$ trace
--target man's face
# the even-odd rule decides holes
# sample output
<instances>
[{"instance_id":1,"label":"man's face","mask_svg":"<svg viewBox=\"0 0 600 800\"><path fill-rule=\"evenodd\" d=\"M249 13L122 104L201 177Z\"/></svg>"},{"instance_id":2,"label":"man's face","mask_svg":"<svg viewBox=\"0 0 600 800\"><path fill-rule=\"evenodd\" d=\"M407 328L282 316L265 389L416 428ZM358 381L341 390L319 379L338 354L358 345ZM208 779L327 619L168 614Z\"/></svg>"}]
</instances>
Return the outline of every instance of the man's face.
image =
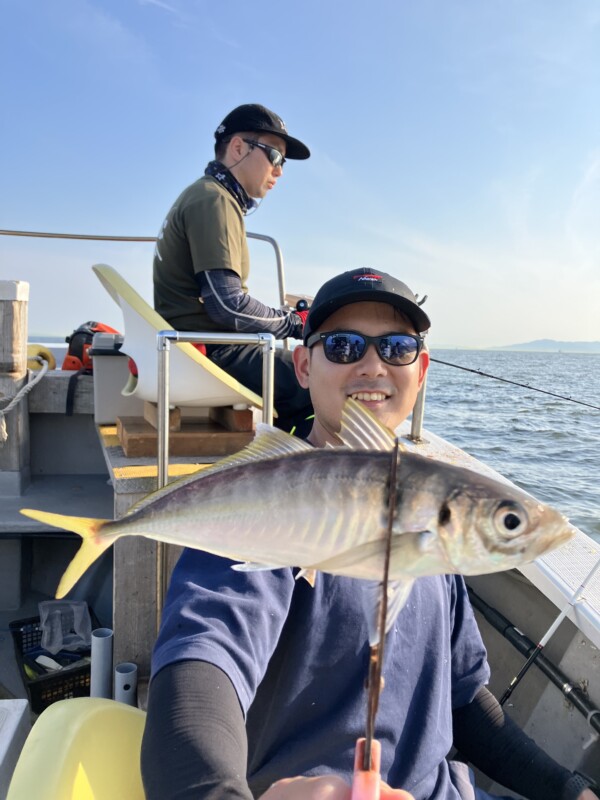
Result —
<instances>
[{"instance_id":1,"label":"man's face","mask_svg":"<svg viewBox=\"0 0 600 800\"><path fill-rule=\"evenodd\" d=\"M248 139L275 148L284 156L286 152L286 144L284 140L273 134L264 134L251 133L237 135L232 139L228 152L228 161L227 166L231 166L231 171L250 197L261 199L275 186L278 178L282 175L282 166L272 166L267 153L263 148L247 144L243 139Z\"/></svg>"},{"instance_id":2,"label":"man's face","mask_svg":"<svg viewBox=\"0 0 600 800\"><path fill-rule=\"evenodd\" d=\"M297 378L302 387L309 388L316 418L309 439L316 447L335 440L335 434L339 429L342 408L347 397L354 397L368 407L383 424L393 430L408 416L413 407L429 363L428 353L422 351L415 363L404 366L392 366L382 361L374 346L370 345L362 359L352 364L338 364L327 361L320 342L309 349L298 345L293 352ZM347 305L332 314L319 328L319 332L350 330L373 336L395 333L416 333L411 323L391 306L378 302L360 302Z\"/></svg>"}]
</instances>

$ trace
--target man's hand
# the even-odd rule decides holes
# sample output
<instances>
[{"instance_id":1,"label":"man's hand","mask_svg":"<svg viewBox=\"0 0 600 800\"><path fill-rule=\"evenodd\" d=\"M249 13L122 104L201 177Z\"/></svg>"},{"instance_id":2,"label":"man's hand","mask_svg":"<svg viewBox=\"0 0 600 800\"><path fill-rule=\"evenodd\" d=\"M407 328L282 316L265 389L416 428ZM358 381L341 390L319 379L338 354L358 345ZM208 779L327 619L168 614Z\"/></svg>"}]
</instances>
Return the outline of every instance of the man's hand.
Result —
<instances>
[{"instance_id":1,"label":"man's hand","mask_svg":"<svg viewBox=\"0 0 600 800\"><path fill-rule=\"evenodd\" d=\"M261 796L260 800L351 800L351 787L340 777L333 775L329 775L310 778L298 777L280 780L274 784ZM386 784L382 782L380 800L414 800L413 796L404 790L392 789Z\"/></svg>"},{"instance_id":2,"label":"man's hand","mask_svg":"<svg viewBox=\"0 0 600 800\"><path fill-rule=\"evenodd\" d=\"M598 796L589 788L585 788L580 794L576 800L599 800Z\"/></svg>"}]
</instances>

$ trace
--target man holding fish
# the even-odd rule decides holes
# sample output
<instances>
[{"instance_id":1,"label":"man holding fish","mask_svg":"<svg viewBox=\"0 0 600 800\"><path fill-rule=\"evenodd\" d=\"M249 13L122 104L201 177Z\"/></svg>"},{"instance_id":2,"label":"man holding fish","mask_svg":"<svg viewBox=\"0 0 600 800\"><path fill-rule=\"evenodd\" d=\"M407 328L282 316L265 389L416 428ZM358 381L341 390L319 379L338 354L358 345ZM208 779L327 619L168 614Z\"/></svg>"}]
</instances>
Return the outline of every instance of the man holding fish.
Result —
<instances>
[{"instance_id":1,"label":"man holding fish","mask_svg":"<svg viewBox=\"0 0 600 800\"><path fill-rule=\"evenodd\" d=\"M197 524L210 524L211 482L226 484L219 512L243 527L234 552L226 543L227 522L221 530L222 542L185 550L173 574L154 656L141 768L148 800L175 798L349 799L355 741L364 732L366 677L370 643L375 637L372 587L381 573L381 533L389 492L389 463L392 439L382 426L394 430L411 411L430 361L422 338L430 323L408 286L377 270L353 270L328 281L317 294L304 329L304 344L293 351L299 385L310 390L315 416L308 443L264 432L247 451L207 477L196 503ZM568 527L561 516L518 491L459 469L400 452L392 552L391 597L376 737L381 741L381 775L388 784L406 790L382 788L381 798L473 800L476 790L466 765L445 760L453 742L472 763L498 782L532 800L596 800L586 784L546 756L503 712L485 686L490 676L486 656L461 575L506 569L531 559L568 539ZM160 497L136 512L146 526L131 516L131 532L173 541L176 537L150 533L150 508L162 514ZM177 491L181 507L192 483L187 479ZM343 443L353 450L313 450ZM260 525L251 506L264 503ZM241 469L246 471L245 485L235 477Z\"/></svg>"}]
</instances>

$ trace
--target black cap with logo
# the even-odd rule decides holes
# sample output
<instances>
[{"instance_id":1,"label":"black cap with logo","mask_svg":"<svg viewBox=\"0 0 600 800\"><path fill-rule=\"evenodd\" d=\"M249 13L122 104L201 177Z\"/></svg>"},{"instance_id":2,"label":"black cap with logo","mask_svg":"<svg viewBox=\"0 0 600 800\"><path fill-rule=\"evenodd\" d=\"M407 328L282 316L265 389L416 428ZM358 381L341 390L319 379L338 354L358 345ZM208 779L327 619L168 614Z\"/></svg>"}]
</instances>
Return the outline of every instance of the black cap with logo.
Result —
<instances>
[{"instance_id":1,"label":"black cap with logo","mask_svg":"<svg viewBox=\"0 0 600 800\"><path fill-rule=\"evenodd\" d=\"M244 104L234 109L226 116L218 127L214 134L217 144L237 133L242 132L270 133L278 136L284 140L287 145L285 155L286 159L304 160L310 157L310 151L302 142L289 135L285 124L279 116L262 105L256 104Z\"/></svg>"},{"instance_id":2,"label":"black cap with logo","mask_svg":"<svg viewBox=\"0 0 600 800\"><path fill-rule=\"evenodd\" d=\"M320 288L312 302L303 332L304 341L321 326L323 322L337 310L348 304L364 301L373 301L389 304L401 311L410 319L418 333L423 333L430 328L430 320L417 302L417 298L406 284L381 271L367 268L359 268L344 273L329 280Z\"/></svg>"}]
</instances>

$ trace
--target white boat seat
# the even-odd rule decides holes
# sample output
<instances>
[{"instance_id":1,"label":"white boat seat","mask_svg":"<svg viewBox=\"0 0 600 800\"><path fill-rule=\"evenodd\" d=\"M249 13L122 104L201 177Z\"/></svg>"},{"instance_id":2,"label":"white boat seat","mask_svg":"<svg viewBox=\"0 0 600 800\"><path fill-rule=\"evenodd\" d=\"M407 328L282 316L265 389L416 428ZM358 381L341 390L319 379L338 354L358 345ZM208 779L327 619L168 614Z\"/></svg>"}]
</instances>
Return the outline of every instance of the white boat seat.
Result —
<instances>
[{"instance_id":1,"label":"white boat seat","mask_svg":"<svg viewBox=\"0 0 600 800\"><path fill-rule=\"evenodd\" d=\"M99 264L92 267L99 280L122 311L124 324L122 352L132 358L137 367L138 377L131 376L122 391L123 395L136 397L145 401L157 403L158 359L156 333L162 330L174 330L127 282L113 267L103 264ZM169 372L170 376L170 404L187 407L218 407L229 406L262 408L262 398L244 386L201 353L191 343L176 343L171 349Z\"/></svg>"},{"instance_id":2,"label":"white boat seat","mask_svg":"<svg viewBox=\"0 0 600 800\"><path fill-rule=\"evenodd\" d=\"M146 718L145 711L110 699L85 697L58 701L47 707L34 724L17 762L8 791L7 800L100 800L144 800L145 796L141 780L140 761L141 742Z\"/></svg>"}]
</instances>

